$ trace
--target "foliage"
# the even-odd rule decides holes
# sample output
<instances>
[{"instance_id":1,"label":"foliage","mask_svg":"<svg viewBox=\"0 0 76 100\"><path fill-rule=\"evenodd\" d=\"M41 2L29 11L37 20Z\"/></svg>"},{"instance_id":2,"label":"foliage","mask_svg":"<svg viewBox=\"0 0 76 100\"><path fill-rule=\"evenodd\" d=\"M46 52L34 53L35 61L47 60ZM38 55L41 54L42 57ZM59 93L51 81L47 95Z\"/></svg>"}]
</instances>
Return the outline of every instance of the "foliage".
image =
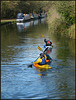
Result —
<instances>
[{"instance_id":1,"label":"foliage","mask_svg":"<svg viewBox=\"0 0 76 100\"><path fill-rule=\"evenodd\" d=\"M47 1L20 1L22 0L18 1L19 0L15 1L1 1L1 19L6 18L4 19L9 18L7 19L12 18L16 18L17 13L21 12L24 13L39 13L40 11L43 12L44 10L43 6L44 7L45 7L47 3Z\"/></svg>"},{"instance_id":2,"label":"foliage","mask_svg":"<svg viewBox=\"0 0 76 100\"><path fill-rule=\"evenodd\" d=\"M71 38L75 39L75 33L74 28L75 30L74 26L75 22L75 1L54 1L48 4L52 5L49 10L48 13L48 17L49 21L48 19L49 27L49 29L51 33L54 33L62 35L67 36Z\"/></svg>"},{"instance_id":3,"label":"foliage","mask_svg":"<svg viewBox=\"0 0 76 100\"><path fill-rule=\"evenodd\" d=\"M63 16L64 16L66 21L69 26L75 23L75 1L61 1L57 2L57 4L58 8L57 6L58 10L58 12Z\"/></svg>"}]
</instances>

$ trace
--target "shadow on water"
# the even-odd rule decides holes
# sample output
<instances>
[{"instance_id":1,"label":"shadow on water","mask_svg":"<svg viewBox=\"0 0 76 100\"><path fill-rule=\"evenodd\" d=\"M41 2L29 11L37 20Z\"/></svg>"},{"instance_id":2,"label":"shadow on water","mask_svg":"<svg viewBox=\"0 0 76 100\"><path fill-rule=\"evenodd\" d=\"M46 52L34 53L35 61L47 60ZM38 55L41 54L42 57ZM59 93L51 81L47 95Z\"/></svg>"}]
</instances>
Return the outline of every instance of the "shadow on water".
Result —
<instances>
[{"instance_id":1,"label":"shadow on water","mask_svg":"<svg viewBox=\"0 0 76 100\"><path fill-rule=\"evenodd\" d=\"M24 23L19 23L8 25L1 26L1 99L75 99L75 41L73 40L58 36L49 32L48 30L48 26L47 19L43 18L44 19L32 21ZM53 59L51 63L49 64L52 68L53 69L43 70L45 69L41 70L37 69L33 66L32 68L28 68L28 65L34 62L39 55L42 52L37 49L38 45L44 50L45 49L44 46L45 45L43 40L44 40L41 36L43 33L46 38L51 40L53 44L53 47L51 51L52 52L48 51L48 52L51 58Z\"/></svg>"}]
</instances>

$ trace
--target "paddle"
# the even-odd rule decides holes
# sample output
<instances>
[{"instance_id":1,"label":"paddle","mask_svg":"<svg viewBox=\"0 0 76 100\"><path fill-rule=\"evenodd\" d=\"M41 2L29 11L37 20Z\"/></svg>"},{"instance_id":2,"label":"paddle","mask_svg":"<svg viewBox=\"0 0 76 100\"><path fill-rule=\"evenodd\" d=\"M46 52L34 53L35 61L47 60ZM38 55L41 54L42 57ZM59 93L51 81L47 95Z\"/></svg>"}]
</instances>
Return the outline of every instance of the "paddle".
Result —
<instances>
[{"instance_id":1,"label":"paddle","mask_svg":"<svg viewBox=\"0 0 76 100\"><path fill-rule=\"evenodd\" d=\"M44 51L38 46L38 49L41 51L43 51L43 54L48 48L47 47ZM33 64L31 64L27 67L32 67ZM40 57L41 56L39 56L34 62Z\"/></svg>"},{"instance_id":2,"label":"paddle","mask_svg":"<svg viewBox=\"0 0 76 100\"><path fill-rule=\"evenodd\" d=\"M44 38L46 37L42 34L40 35Z\"/></svg>"},{"instance_id":3,"label":"paddle","mask_svg":"<svg viewBox=\"0 0 76 100\"><path fill-rule=\"evenodd\" d=\"M40 35L44 38L46 37L42 34ZM52 46L53 48L53 45Z\"/></svg>"},{"instance_id":4,"label":"paddle","mask_svg":"<svg viewBox=\"0 0 76 100\"><path fill-rule=\"evenodd\" d=\"M45 52L41 49L42 48L38 46L38 48L39 50Z\"/></svg>"}]
</instances>

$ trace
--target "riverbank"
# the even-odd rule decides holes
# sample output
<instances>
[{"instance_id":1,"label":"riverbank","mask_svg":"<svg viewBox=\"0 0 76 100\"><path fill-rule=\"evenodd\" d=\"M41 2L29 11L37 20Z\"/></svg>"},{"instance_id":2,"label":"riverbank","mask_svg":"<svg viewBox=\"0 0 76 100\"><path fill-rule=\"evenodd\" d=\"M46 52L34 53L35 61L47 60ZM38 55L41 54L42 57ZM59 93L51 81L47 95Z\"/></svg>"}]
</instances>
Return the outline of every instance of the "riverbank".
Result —
<instances>
[{"instance_id":1,"label":"riverbank","mask_svg":"<svg viewBox=\"0 0 76 100\"><path fill-rule=\"evenodd\" d=\"M16 21L16 19L2 19L1 21L1 25L12 23L15 23Z\"/></svg>"},{"instance_id":2,"label":"riverbank","mask_svg":"<svg viewBox=\"0 0 76 100\"><path fill-rule=\"evenodd\" d=\"M69 2L60 2L62 3L59 2L55 3L54 1L55 4L52 5L48 12L48 25L50 33L52 33L53 35L53 33L58 35L67 37L73 39L75 39L75 17L74 9L73 5L74 7L74 2L71 3L71 6ZM65 6L65 5L64 4L68 5L66 6L67 8L65 9L64 10ZM67 11L68 8L69 7L71 8ZM63 4L64 6L60 6ZM59 5L56 4L58 3Z\"/></svg>"}]
</instances>

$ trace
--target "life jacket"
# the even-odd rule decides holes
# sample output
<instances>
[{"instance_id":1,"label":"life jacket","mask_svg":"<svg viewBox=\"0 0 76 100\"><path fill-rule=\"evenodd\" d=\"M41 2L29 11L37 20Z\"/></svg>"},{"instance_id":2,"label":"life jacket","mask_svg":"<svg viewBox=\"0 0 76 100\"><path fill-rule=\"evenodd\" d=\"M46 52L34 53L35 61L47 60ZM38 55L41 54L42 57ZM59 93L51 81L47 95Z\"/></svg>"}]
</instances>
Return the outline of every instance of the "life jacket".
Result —
<instances>
[{"instance_id":1,"label":"life jacket","mask_svg":"<svg viewBox=\"0 0 76 100\"><path fill-rule=\"evenodd\" d=\"M51 44L50 41L47 41L47 44Z\"/></svg>"},{"instance_id":2,"label":"life jacket","mask_svg":"<svg viewBox=\"0 0 76 100\"><path fill-rule=\"evenodd\" d=\"M42 62L37 64L42 65L46 64L46 61L44 57L42 58Z\"/></svg>"},{"instance_id":3,"label":"life jacket","mask_svg":"<svg viewBox=\"0 0 76 100\"><path fill-rule=\"evenodd\" d=\"M45 54L47 56L47 60L50 60L51 58L49 55Z\"/></svg>"}]
</instances>

